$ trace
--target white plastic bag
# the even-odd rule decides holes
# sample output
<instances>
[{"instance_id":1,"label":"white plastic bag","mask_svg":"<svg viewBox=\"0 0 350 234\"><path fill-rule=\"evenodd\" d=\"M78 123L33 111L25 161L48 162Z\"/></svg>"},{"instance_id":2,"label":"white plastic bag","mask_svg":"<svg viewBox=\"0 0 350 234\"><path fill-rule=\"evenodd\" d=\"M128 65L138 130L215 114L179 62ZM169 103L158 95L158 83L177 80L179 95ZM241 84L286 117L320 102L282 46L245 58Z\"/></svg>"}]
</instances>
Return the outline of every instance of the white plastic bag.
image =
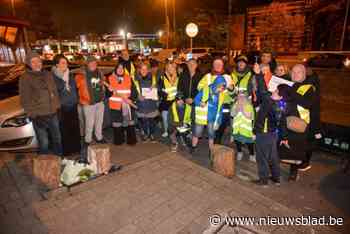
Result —
<instances>
[{"instance_id":1,"label":"white plastic bag","mask_svg":"<svg viewBox=\"0 0 350 234\"><path fill-rule=\"evenodd\" d=\"M89 165L76 162L72 160L63 160L62 163L64 166L63 172L61 174L61 182L65 185L71 185L80 181L82 177L78 174L84 170L90 170L93 174L94 172L93 168Z\"/></svg>"}]
</instances>

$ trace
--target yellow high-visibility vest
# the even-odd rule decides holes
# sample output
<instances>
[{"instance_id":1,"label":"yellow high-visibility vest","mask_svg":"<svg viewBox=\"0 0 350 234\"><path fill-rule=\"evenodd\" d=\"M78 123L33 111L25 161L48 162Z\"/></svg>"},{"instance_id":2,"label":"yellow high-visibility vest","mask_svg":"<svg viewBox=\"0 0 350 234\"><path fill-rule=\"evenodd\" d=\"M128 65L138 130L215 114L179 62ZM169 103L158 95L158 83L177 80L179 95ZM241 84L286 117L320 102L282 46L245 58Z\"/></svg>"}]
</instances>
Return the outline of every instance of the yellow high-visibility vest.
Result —
<instances>
[{"instance_id":1,"label":"yellow high-visibility vest","mask_svg":"<svg viewBox=\"0 0 350 234\"><path fill-rule=\"evenodd\" d=\"M310 122L310 110L299 105L297 105L297 109L301 119L303 119L308 125ZM302 96L304 96L306 92L312 88L314 90L316 89L313 85L309 84L304 84L306 85L302 85L297 89L297 93L301 95Z\"/></svg>"}]
</instances>

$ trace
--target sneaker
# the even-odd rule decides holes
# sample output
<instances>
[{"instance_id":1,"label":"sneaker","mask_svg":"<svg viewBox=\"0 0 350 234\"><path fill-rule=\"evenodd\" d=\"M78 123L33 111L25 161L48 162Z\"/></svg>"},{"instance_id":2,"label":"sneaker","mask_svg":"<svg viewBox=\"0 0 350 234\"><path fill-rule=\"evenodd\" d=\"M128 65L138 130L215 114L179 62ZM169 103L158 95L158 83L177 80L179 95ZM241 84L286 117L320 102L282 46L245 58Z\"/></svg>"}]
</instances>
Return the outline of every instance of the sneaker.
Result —
<instances>
[{"instance_id":1,"label":"sneaker","mask_svg":"<svg viewBox=\"0 0 350 234\"><path fill-rule=\"evenodd\" d=\"M264 188L268 187L268 180L266 179L260 179L256 181L255 180L255 184Z\"/></svg>"},{"instance_id":2,"label":"sneaker","mask_svg":"<svg viewBox=\"0 0 350 234\"><path fill-rule=\"evenodd\" d=\"M254 155L250 155L249 157L249 161L256 163L256 156Z\"/></svg>"},{"instance_id":3,"label":"sneaker","mask_svg":"<svg viewBox=\"0 0 350 234\"><path fill-rule=\"evenodd\" d=\"M144 135L141 135L141 141L143 142L147 142L148 141L148 137Z\"/></svg>"},{"instance_id":4,"label":"sneaker","mask_svg":"<svg viewBox=\"0 0 350 234\"><path fill-rule=\"evenodd\" d=\"M303 172L308 170L311 169L311 165L307 162L303 162L299 167L298 165L298 170L300 171L304 171Z\"/></svg>"},{"instance_id":5,"label":"sneaker","mask_svg":"<svg viewBox=\"0 0 350 234\"><path fill-rule=\"evenodd\" d=\"M176 153L178 148L178 144L172 144L171 147L171 152Z\"/></svg>"},{"instance_id":6,"label":"sneaker","mask_svg":"<svg viewBox=\"0 0 350 234\"><path fill-rule=\"evenodd\" d=\"M168 136L168 132L164 132L162 135L163 138L167 138Z\"/></svg>"},{"instance_id":7,"label":"sneaker","mask_svg":"<svg viewBox=\"0 0 350 234\"><path fill-rule=\"evenodd\" d=\"M273 183L275 186L280 186L280 178L275 178L271 177L270 179Z\"/></svg>"},{"instance_id":8,"label":"sneaker","mask_svg":"<svg viewBox=\"0 0 350 234\"><path fill-rule=\"evenodd\" d=\"M243 152L238 152L237 155L237 161L241 161L243 157Z\"/></svg>"}]
</instances>

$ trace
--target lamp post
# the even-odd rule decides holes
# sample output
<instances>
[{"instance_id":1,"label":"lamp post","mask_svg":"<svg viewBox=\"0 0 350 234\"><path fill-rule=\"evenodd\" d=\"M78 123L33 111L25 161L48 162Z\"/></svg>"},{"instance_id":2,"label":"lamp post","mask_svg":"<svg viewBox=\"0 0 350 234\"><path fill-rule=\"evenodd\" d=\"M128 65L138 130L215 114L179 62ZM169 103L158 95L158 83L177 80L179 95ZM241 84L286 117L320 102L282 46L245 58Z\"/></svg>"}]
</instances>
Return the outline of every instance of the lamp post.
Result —
<instances>
[{"instance_id":1,"label":"lamp post","mask_svg":"<svg viewBox=\"0 0 350 234\"><path fill-rule=\"evenodd\" d=\"M127 38L128 40L128 35L130 35L130 33L127 33L126 30L122 29L121 31L120 29L120 37L121 35L123 39L124 47L127 51L128 49L128 43Z\"/></svg>"},{"instance_id":2,"label":"lamp post","mask_svg":"<svg viewBox=\"0 0 350 234\"><path fill-rule=\"evenodd\" d=\"M194 23L190 23L186 25L186 30L185 28L187 36L191 37L190 38L190 50L192 54L193 42L193 38L197 35L199 30L198 31L198 26Z\"/></svg>"},{"instance_id":3,"label":"lamp post","mask_svg":"<svg viewBox=\"0 0 350 234\"><path fill-rule=\"evenodd\" d=\"M15 7L15 2L14 1L16 0L11 0L11 5L12 15L15 16L16 16Z\"/></svg>"},{"instance_id":4,"label":"lamp post","mask_svg":"<svg viewBox=\"0 0 350 234\"><path fill-rule=\"evenodd\" d=\"M168 0L164 0L164 7L165 13L166 29L166 47L168 50L169 46L169 42L170 30L169 20L168 11Z\"/></svg>"}]
</instances>

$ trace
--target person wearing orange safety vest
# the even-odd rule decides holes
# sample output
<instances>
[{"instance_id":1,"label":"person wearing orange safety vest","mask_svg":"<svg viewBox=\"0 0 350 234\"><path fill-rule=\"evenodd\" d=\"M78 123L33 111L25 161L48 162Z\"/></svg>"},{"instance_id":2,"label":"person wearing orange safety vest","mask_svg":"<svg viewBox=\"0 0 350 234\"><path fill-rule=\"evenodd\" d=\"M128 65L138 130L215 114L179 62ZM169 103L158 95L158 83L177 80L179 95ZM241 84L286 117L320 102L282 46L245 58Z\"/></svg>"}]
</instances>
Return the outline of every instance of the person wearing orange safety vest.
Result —
<instances>
[{"instance_id":1,"label":"person wearing orange safety vest","mask_svg":"<svg viewBox=\"0 0 350 234\"><path fill-rule=\"evenodd\" d=\"M127 74L126 74L124 69L123 64L119 63L116 67L114 71L108 78L108 89L113 93L109 100L109 105L111 112L112 125L114 132L114 144L119 145L125 143L125 130L126 132L126 140L127 144L132 145L136 144L135 119L135 110L136 106L134 103L137 98L137 92L131 77Z\"/></svg>"}]
</instances>

